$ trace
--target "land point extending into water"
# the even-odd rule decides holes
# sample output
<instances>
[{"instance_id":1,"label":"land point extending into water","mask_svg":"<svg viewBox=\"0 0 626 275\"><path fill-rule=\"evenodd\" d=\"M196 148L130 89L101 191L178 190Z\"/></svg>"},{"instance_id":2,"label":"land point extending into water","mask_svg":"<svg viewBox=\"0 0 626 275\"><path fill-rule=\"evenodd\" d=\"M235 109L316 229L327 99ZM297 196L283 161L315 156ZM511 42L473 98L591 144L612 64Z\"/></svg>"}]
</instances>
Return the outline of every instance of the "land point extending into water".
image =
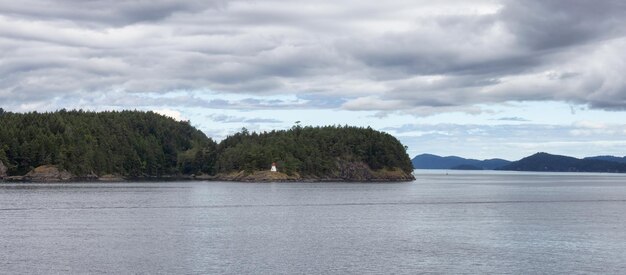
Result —
<instances>
[{"instance_id":1,"label":"land point extending into water","mask_svg":"<svg viewBox=\"0 0 626 275\"><path fill-rule=\"evenodd\" d=\"M44 113L11 113L0 109L0 180L38 182L154 180L158 180L278 181L347 181L368 182L413 181L413 166L404 146L394 136L368 128L345 126L328 126L320 127L302 126L298 123L289 129L262 133L250 132L245 128L218 143L193 126L187 121L180 121L152 112L129 111L111 112L60 111ZM269 171L273 162L278 171Z\"/></svg>"}]
</instances>

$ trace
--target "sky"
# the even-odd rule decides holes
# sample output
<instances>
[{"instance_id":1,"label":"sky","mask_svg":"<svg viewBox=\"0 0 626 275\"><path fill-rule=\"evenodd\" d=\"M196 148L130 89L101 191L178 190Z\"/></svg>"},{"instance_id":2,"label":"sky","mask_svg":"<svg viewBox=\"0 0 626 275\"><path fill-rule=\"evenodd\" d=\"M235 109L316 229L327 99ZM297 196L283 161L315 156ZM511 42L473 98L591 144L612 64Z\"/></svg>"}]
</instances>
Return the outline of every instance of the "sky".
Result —
<instances>
[{"instance_id":1,"label":"sky","mask_svg":"<svg viewBox=\"0 0 626 275\"><path fill-rule=\"evenodd\" d=\"M181 120L187 120L217 141L244 128L257 132L291 128L298 120L303 125L343 125L368 126L392 134L407 146L410 157L423 153L480 158L501 158L515 160L537 152L546 152L580 157L598 155L626 156L626 2L622 0L492 0L428 0L261 1L91 0L24 0L19 1L0 1L0 107L13 112L52 111L64 108L99 111L131 109L153 111Z\"/></svg>"}]
</instances>

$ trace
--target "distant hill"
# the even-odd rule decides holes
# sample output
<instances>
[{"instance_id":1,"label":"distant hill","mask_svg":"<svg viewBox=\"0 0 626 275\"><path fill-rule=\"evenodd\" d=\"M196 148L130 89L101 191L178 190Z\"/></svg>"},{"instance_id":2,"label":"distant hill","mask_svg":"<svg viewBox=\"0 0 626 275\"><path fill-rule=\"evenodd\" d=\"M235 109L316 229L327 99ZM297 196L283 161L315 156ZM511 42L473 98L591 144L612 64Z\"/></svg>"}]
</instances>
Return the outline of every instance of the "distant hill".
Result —
<instances>
[{"instance_id":1,"label":"distant hill","mask_svg":"<svg viewBox=\"0 0 626 275\"><path fill-rule=\"evenodd\" d=\"M465 164L463 165L456 166L451 168L451 170L486 170L472 165L467 165Z\"/></svg>"},{"instance_id":2,"label":"distant hill","mask_svg":"<svg viewBox=\"0 0 626 275\"><path fill-rule=\"evenodd\" d=\"M412 158L413 167L417 169L459 169L468 170L470 167L473 170L492 170L506 165L511 162L503 159L490 159L486 160L468 159L455 156L451 156L443 157L431 154L422 154Z\"/></svg>"},{"instance_id":3,"label":"distant hill","mask_svg":"<svg viewBox=\"0 0 626 275\"><path fill-rule=\"evenodd\" d=\"M626 163L626 157L605 156L604 156L596 156L592 157L587 157L583 159L586 159L601 160L615 162L622 163Z\"/></svg>"},{"instance_id":4,"label":"distant hill","mask_svg":"<svg viewBox=\"0 0 626 275\"><path fill-rule=\"evenodd\" d=\"M539 171L562 172L601 172L624 173L626 172L626 163L614 162L601 159L590 158L580 159L572 157L548 154L548 153L541 152L511 163L500 168L497 170L524 171Z\"/></svg>"}]
</instances>

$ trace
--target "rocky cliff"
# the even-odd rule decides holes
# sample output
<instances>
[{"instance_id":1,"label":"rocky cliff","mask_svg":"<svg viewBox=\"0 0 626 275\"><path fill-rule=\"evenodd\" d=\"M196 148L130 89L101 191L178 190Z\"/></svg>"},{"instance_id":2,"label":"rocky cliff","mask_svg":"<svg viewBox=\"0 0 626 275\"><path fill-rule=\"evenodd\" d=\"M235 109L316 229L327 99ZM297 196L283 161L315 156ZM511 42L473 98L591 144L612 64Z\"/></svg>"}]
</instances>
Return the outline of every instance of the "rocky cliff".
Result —
<instances>
[{"instance_id":1,"label":"rocky cliff","mask_svg":"<svg viewBox=\"0 0 626 275\"><path fill-rule=\"evenodd\" d=\"M294 181L311 182L375 182L410 181L415 179L413 175L405 172L401 169L385 169L373 170L366 164L362 162L355 162L339 161L337 164L337 169L323 176L302 176L298 173L294 173L290 175L281 172L279 167L279 172L262 171L246 172L242 171L233 173L223 174L219 174L214 177L206 178L209 180L237 181L272 182L290 182Z\"/></svg>"},{"instance_id":2,"label":"rocky cliff","mask_svg":"<svg viewBox=\"0 0 626 275\"><path fill-rule=\"evenodd\" d=\"M24 176L24 180L36 182L49 182L68 181L73 179L74 177L72 174L64 170L59 169L57 166L51 165L43 165L45 166L40 166L34 169L28 173Z\"/></svg>"},{"instance_id":3,"label":"rocky cliff","mask_svg":"<svg viewBox=\"0 0 626 275\"><path fill-rule=\"evenodd\" d=\"M276 182L297 181L301 181L302 179L298 174L290 175L285 174L280 172L262 171L248 172L241 171L239 172L224 174L219 174L215 177L209 178L209 180L232 181L237 181L260 182Z\"/></svg>"},{"instance_id":4,"label":"rocky cliff","mask_svg":"<svg viewBox=\"0 0 626 275\"><path fill-rule=\"evenodd\" d=\"M213 176L208 175L194 176L183 176L173 177L169 179L189 180L193 180L259 182L381 182L404 181L411 181L415 179L413 175L400 169L385 169L373 170L366 164L362 162L355 162L339 161L335 170L323 176L303 176L297 173L287 174L280 171L276 172L264 171L223 173ZM6 168L0 161L0 178L9 181L44 182L63 182L79 180L86 181L125 181L126 179L116 175L104 175L99 177L94 174L78 177L65 170L53 165L46 165L38 167L32 170L24 176L19 176L7 177Z\"/></svg>"},{"instance_id":5,"label":"rocky cliff","mask_svg":"<svg viewBox=\"0 0 626 275\"><path fill-rule=\"evenodd\" d=\"M3 178L7 177L7 170L8 170L6 166L1 162L3 161L0 161L0 179L5 179Z\"/></svg>"},{"instance_id":6,"label":"rocky cliff","mask_svg":"<svg viewBox=\"0 0 626 275\"><path fill-rule=\"evenodd\" d=\"M390 168L379 169L375 170L370 168L366 163L360 162L338 161L337 164L337 169L334 174L333 177L340 181L376 182L393 181L410 181L415 179L413 175L398 168L388 169Z\"/></svg>"}]
</instances>

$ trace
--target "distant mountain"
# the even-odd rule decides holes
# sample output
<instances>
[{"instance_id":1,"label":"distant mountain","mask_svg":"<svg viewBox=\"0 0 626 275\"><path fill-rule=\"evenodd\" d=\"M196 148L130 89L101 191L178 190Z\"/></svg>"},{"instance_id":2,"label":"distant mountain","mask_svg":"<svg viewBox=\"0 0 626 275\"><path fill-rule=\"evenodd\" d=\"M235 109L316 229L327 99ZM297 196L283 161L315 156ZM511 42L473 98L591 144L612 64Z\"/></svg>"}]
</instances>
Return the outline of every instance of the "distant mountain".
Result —
<instances>
[{"instance_id":1,"label":"distant mountain","mask_svg":"<svg viewBox=\"0 0 626 275\"><path fill-rule=\"evenodd\" d=\"M463 165L456 166L451 168L451 170L486 170L472 165L463 164Z\"/></svg>"},{"instance_id":2,"label":"distant mountain","mask_svg":"<svg viewBox=\"0 0 626 275\"><path fill-rule=\"evenodd\" d=\"M492 170L506 165L511 162L503 159L490 159L486 160L468 159L455 156L451 156L443 157L431 154L422 154L413 158L412 161L414 168L419 169L458 169L467 170L471 167L471 170Z\"/></svg>"},{"instance_id":3,"label":"distant mountain","mask_svg":"<svg viewBox=\"0 0 626 275\"><path fill-rule=\"evenodd\" d=\"M539 171L562 172L609 172L626 173L626 163L614 162L601 159L590 158L580 159L572 157L548 154L548 153L541 152L511 163L498 169L499 170L522 171Z\"/></svg>"},{"instance_id":4,"label":"distant mountain","mask_svg":"<svg viewBox=\"0 0 626 275\"><path fill-rule=\"evenodd\" d=\"M502 167L512 162L504 159L494 158L495 159L490 159L482 160L481 163L482 164L481 167L485 170L494 170L498 168Z\"/></svg>"},{"instance_id":5,"label":"distant mountain","mask_svg":"<svg viewBox=\"0 0 626 275\"><path fill-rule=\"evenodd\" d=\"M624 157L606 156L595 156L593 157L587 157L583 159L586 159L601 160L615 162L622 163L626 163L626 156Z\"/></svg>"}]
</instances>

